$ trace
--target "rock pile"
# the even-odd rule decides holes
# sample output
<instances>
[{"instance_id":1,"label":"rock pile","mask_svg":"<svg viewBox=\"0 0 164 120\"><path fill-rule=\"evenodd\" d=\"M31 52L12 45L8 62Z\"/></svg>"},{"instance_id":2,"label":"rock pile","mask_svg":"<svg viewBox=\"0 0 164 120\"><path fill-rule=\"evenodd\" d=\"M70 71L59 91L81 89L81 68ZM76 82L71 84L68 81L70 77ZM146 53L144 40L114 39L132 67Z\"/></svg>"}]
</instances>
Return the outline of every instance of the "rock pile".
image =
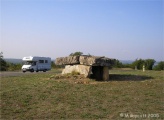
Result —
<instances>
[{"instance_id":1,"label":"rock pile","mask_svg":"<svg viewBox=\"0 0 164 120\"><path fill-rule=\"evenodd\" d=\"M64 71L63 69L62 74L65 74L70 73L74 71L81 73L79 74L84 74L85 77L90 77L91 74L93 74L93 77L98 80L108 80L109 78L109 68L113 65L114 61L114 59L112 59L104 57L92 56L83 55L81 56L75 56L61 57L56 59L55 62L56 65L66 65Z\"/></svg>"}]
</instances>

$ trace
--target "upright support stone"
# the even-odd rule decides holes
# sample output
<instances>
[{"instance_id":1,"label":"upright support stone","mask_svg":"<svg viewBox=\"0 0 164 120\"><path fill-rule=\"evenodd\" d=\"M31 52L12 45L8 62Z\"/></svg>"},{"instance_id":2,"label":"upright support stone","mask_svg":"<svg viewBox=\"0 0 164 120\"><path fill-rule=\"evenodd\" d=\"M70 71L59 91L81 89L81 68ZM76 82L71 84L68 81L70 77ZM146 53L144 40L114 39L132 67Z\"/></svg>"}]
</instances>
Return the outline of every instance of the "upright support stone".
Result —
<instances>
[{"instance_id":1,"label":"upright support stone","mask_svg":"<svg viewBox=\"0 0 164 120\"><path fill-rule=\"evenodd\" d=\"M101 67L103 66L92 66L92 70L93 76L96 80L100 80L107 81L109 80L109 68L106 66Z\"/></svg>"},{"instance_id":2,"label":"upright support stone","mask_svg":"<svg viewBox=\"0 0 164 120\"><path fill-rule=\"evenodd\" d=\"M89 77L91 73L91 66L79 65L67 65L66 65L64 70L63 68L62 74L66 74L74 72L72 71L79 72L81 75L82 73L85 77Z\"/></svg>"},{"instance_id":3,"label":"upright support stone","mask_svg":"<svg viewBox=\"0 0 164 120\"><path fill-rule=\"evenodd\" d=\"M102 77L103 81L108 81L109 79L109 68L105 66L103 68L103 76Z\"/></svg>"}]
</instances>

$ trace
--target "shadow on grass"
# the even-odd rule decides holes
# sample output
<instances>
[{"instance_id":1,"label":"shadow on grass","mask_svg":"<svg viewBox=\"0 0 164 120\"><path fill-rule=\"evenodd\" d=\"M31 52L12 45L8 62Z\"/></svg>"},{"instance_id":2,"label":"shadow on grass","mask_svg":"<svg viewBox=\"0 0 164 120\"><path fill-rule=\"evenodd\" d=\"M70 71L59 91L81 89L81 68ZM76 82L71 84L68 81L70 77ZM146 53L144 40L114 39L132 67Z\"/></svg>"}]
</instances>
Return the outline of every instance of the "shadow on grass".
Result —
<instances>
[{"instance_id":1,"label":"shadow on grass","mask_svg":"<svg viewBox=\"0 0 164 120\"><path fill-rule=\"evenodd\" d=\"M146 76L136 75L129 75L115 74L109 74L109 81L141 81L153 79L153 77Z\"/></svg>"}]
</instances>

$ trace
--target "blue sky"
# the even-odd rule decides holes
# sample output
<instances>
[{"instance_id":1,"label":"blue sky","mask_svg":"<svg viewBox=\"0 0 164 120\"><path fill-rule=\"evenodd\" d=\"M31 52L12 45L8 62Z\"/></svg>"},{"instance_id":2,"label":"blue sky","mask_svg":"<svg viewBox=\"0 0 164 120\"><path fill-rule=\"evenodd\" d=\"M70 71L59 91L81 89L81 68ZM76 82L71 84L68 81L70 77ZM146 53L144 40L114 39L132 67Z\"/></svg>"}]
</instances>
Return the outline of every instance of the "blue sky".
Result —
<instances>
[{"instance_id":1,"label":"blue sky","mask_svg":"<svg viewBox=\"0 0 164 120\"><path fill-rule=\"evenodd\" d=\"M25 56L47 56L53 59L59 57L66 56L73 52L78 51L88 54L99 56L105 56L110 58L114 58L122 60L134 60L137 58L147 59L148 58L152 58L158 61L164 59L164 21L163 17L164 13L164 1L160 0L1 0L1 22L0 26L1 30L1 42L0 51L3 51L5 58L21 58Z\"/></svg>"}]
</instances>

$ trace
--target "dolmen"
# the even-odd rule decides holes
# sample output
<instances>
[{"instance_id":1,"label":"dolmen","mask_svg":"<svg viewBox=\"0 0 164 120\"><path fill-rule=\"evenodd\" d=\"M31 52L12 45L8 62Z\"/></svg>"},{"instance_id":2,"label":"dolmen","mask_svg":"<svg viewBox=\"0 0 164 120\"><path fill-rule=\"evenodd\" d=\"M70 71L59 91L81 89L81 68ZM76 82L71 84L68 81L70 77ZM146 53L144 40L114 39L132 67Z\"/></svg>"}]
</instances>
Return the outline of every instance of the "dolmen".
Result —
<instances>
[{"instance_id":1,"label":"dolmen","mask_svg":"<svg viewBox=\"0 0 164 120\"><path fill-rule=\"evenodd\" d=\"M62 57L56 58L55 63L57 65L65 65L65 67L62 72L62 74L66 74L71 73L74 71L84 75L85 77L89 77L91 76L97 80L101 80L105 81L109 80L109 70L112 66L114 64L114 60L116 59L111 59L103 56L103 57L96 56L82 55L80 56L74 56Z\"/></svg>"}]
</instances>

